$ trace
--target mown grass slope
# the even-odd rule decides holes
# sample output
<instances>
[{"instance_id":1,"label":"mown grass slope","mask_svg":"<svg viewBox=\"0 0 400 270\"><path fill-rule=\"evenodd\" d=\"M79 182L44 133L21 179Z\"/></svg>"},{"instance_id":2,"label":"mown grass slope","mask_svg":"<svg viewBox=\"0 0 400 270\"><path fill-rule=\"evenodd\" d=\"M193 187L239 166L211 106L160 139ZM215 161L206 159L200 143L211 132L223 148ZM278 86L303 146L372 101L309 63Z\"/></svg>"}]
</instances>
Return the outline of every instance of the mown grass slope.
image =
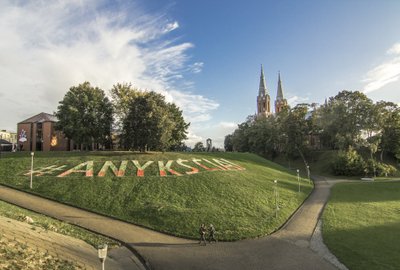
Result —
<instances>
[{"instance_id":1,"label":"mown grass slope","mask_svg":"<svg viewBox=\"0 0 400 270\"><path fill-rule=\"evenodd\" d=\"M328 247L338 258L343 263L350 269L386 269L399 269L400 265L400 182L373 182L371 183L346 183L336 184L333 188L330 200L325 209L323 215L323 234L324 240Z\"/></svg>"},{"instance_id":2,"label":"mown grass slope","mask_svg":"<svg viewBox=\"0 0 400 270\"><path fill-rule=\"evenodd\" d=\"M101 152L81 153L62 152L58 153L35 153L34 169L54 165L66 165L64 171L86 161L94 161L94 176L86 178L85 173L72 173L64 178L57 177L62 171L40 176L33 176L33 192L66 203L88 209L160 231L183 237L196 238L199 225L203 223L216 225L219 240L234 240L264 235L272 232L281 226L299 206L313 189L307 179L301 179L301 193L298 192L298 182L295 173L255 155L238 153L150 153L142 154L127 152ZM29 176L24 174L30 171L30 153L12 153L0 159L0 182L29 192ZM161 178L156 161L163 161L165 165L168 160L179 160L222 158L241 166L246 170L207 171L196 165L199 173L190 175L184 173L190 170L175 163L170 167L183 176L170 175ZM112 161L118 169L123 160L128 161L125 176L118 177L109 169L104 177L97 176L105 161ZM136 176L137 171L131 160L136 160L142 165L148 161L155 161L144 172L143 178ZM280 209L277 219L275 215L274 179L278 179L279 203Z\"/></svg>"}]
</instances>

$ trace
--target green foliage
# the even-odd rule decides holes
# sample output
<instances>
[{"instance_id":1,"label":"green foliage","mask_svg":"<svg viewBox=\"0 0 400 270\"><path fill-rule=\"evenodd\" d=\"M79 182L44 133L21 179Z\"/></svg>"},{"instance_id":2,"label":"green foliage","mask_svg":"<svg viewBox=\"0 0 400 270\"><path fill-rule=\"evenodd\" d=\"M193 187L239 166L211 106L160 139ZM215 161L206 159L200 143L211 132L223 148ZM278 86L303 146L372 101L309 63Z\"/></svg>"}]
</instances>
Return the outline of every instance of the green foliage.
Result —
<instances>
[{"instance_id":1,"label":"green foliage","mask_svg":"<svg viewBox=\"0 0 400 270\"><path fill-rule=\"evenodd\" d=\"M183 174L182 176L171 175L159 177L158 166L150 166L143 177L137 177L131 161L125 177L117 177L110 171L103 177L85 177L83 173L77 173L64 178L57 178L53 175L35 176L33 180L33 192L63 202L115 217L161 231L184 237L197 238L197 229L202 222L215 224L219 240L234 240L264 235L275 231L291 216L312 190L312 186L307 179L301 179L301 193L297 192L297 178L295 173L253 154L231 153L156 153L134 154L130 152L104 152L82 153L71 152L55 153L39 153L35 155L35 168L52 165L66 165L70 168L85 161L93 160L95 172L99 171L105 161L112 160L117 167L122 160L138 160L142 164L149 160L158 161L199 158L209 159L224 158L245 168L243 171L205 171L192 175L185 174L186 168L173 165L171 168ZM16 153L0 159L0 182L29 192L29 177L22 175L30 169L30 153ZM279 199L280 212L275 219L275 199L273 191L274 179L278 179Z\"/></svg>"},{"instance_id":2,"label":"green foliage","mask_svg":"<svg viewBox=\"0 0 400 270\"><path fill-rule=\"evenodd\" d=\"M130 149L144 151L148 149L165 151L165 150L178 147L182 145L182 141L187 138L186 135L189 124L184 121L181 110L173 103L167 103L163 95L152 92L139 92L134 90L130 90L130 98L127 100L116 101L116 104L122 108L119 109L125 113L122 116L122 131L121 138L126 149Z\"/></svg>"},{"instance_id":3,"label":"green foliage","mask_svg":"<svg viewBox=\"0 0 400 270\"><path fill-rule=\"evenodd\" d=\"M224 141L224 147L225 151L231 152L232 150L233 152L233 135L229 134L230 135L226 135Z\"/></svg>"},{"instance_id":4,"label":"green foliage","mask_svg":"<svg viewBox=\"0 0 400 270\"><path fill-rule=\"evenodd\" d=\"M195 147L191 150L194 152L203 152L207 149L203 146L205 145L201 142L197 142L194 146Z\"/></svg>"},{"instance_id":5,"label":"green foliage","mask_svg":"<svg viewBox=\"0 0 400 270\"><path fill-rule=\"evenodd\" d=\"M320 108L319 113L320 120L318 121L321 126L322 133L322 137L324 145L333 147L342 150L347 149L349 146L356 147L360 136L361 130L369 130L373 129L373 124L375 123L376 113L374 109L372 101L364 94L358 91L350 92L352 91L343 90L334 97L331 97L326 105Z\"/></svg>"},{"instance_id":6,"label":"green foliage","mask_svg":"<svg viewBox=\"0 0 400 270\"><path fill-rule=\"evenodd\" d=\"M365 162L361 155L358 154L356 150L355 150L351 148L347 151L340 151L337 156L332 163L331 167L335 175L357 176L364 175L366 166Z\"/></svg>"},{"instance_id":7,"label":"green foliage","mask_svg":"<svg viewBox=\"0 0 400 270\"><path fill-rule=\"evenodd\" d=\"M111 143L111 128L113 120L111 103L109 101L102 90L97 87L92 87L89 82L85 82L77 86L73 86L65 95L62 101L59 102L58 110L55 114L58 119L56 126L57 129L62 131L66 137L73 140L77 145L82 144L89 148L92 143L96 143L106 145Z\"/></svg>"},{"instance_id":8,"label":"green foliage","mask_svg":"<svg viewBox=\"0 0 400 270\"><path fill-rule=\"evenodd\" d=\"M394 176L397 171L397 169L393 166L389 164L381 163L383 162L378 162L372 159L368 159L365 166L366 166L365 169L366 175L373 176L379 176L383 177L384 176Z\"/></svg>"},{"instance_id":9,"label":"green foliage","mask_svg":"<svg viewBox=\"0 0 400 270\"><path fill-rule=\"evenodd\" d=\"M392 270L399 269L400 261L400 244L400 217L399 213L400 205L400 182L374 182L370 183L344 183L336 184L332 189L330 199L323 213L323 238L325 243L338 259L350 269L354 270L361 269L377 270L383 269Z\"/></svg>"}]
</instances>

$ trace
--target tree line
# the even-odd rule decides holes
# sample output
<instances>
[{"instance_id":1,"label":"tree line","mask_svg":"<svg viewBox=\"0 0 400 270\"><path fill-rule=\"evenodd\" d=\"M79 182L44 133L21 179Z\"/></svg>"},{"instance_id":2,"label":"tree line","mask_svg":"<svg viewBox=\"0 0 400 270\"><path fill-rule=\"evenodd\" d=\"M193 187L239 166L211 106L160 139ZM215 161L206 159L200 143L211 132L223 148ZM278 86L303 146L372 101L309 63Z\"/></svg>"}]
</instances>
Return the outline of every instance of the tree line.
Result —
<instances>
[{"instance_id":1,"label":"tree line","mask_svg":"<svg viewBox=\"0 0 400 270\"><path fill-rule=\"evenodd\" d=\"M153 91L143 91L133 87L130 83L115 84L109 92L111 100L107 97L104 90L93 86L88 81L76 86L72 86L60 102L55 115L58 119L56 129L62 131L67 138L72 140L83 149L91 149L93 145L100 145L109 150L118 140L118 149L145 151L149 149L162 151L179 149L184 146L183 140L187 139L187 130L190 124L185 122L181 111L175 104L167 102L164 96Z\"/></svg>"},{"instance_id":2,"label":"tree line","mask_svg":"<svg viewBox=\"0 0 400 270\"><path fill-rule=\"evenodd\" d=\"M339 171L342 166L331 166L338 169L335 174L357 175L361 172L377 174L378 169L385 171L383 161L386 154L400 161L400 109L396 103L381 101L375 103L364 94L358 91L351 91L343 90L320 106L316 104L299 104L292 108L288 106L278 113L269 117L258 118L252 115L247 118L245 122L241 123L233 133L225 137L224 147L227 151L252 152L273 159L282 154L289 160L304 158L313 149L328 149L339 150L336 165L341 162L347 164L359 160L359 172L350 171L353 166L349 165L347 170ZM361 152L367 157L363 159ZM381 163L377 162L377 158Z\"/></svg>"}]
</instances>

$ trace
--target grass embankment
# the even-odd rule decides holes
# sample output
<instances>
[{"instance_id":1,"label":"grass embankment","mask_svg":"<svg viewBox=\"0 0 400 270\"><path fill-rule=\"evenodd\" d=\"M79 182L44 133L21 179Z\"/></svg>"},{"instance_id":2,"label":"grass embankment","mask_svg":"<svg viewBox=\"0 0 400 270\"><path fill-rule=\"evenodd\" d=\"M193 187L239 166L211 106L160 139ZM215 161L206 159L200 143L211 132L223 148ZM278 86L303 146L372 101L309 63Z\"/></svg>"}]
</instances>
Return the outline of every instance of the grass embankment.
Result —
<instances>
[{"instance_id":1,"label":"grass embankment","mask_svg":"<svg viewBox=\"0 0 400 270\"><path fill-rule=\"evenodd\" d=\"M40 269L45 270L78 270L82 268L73 262L68 261L59 259L45 252L39 251L24 244L20 243L16 241L10 241L9 239L0 237L0 269L9 270L15 270L19 269L30 270L36 270Z\"/></svg>"},{"instance_id":2,"label":"grass embankment","mask_svg":"<svg viewBox=\"0 0 400 270\"><path fill-rule=\"evenodd\" d=\"M86 242L96 248L100 245L107 243L111 247L117 246L120 244L113 240L91 232L82 228L36 213L7 203L0 200L0 216L2 216L21 221L26 221L26 217L30 217L33 221L32 226L42 227L43 229L55 232L75 238L80 239Z\"/></svg>"},{"instance_id":3,"label":"grass embankment","mask_svg":"<svg viewBox=\"0 0 400 270\"><path fill-rule=\"evenodd\" d=\"M332 252L337 256L339 260L352 270L357 269L383 269L387 270L394 269L399 269L400 265L400 190L400 182L383 182L375 183L343 183L335 185L333 188L330 200L323 214L323 233L324 241Z\"/></svg>"},{"instance_id":4,"label":"grass embankment","mask_svg":"<svg viewBox=\"0 0 400 270\"><path fill-rule=\"evenodd\" d=\"M63 202L115 217L161 231L184 237L197 238L197 230L200 223L213 223L217 229L219 240L235 240L268 234L279 228L304 200L312 189L312 185L305 179L301 179L301 192L297 193L298 187L297 177L294 172L252 154L228 153L158 153L138 154L122 152L68 153L35 153L35 168L53 165L67 165L67 169L89 160L94 160L94 177L85 177L83 173L74 173L62 178L54 177L62 171L47 175L33 177L33 192ZM0 159L0 182L21 189L29 191L29 176L22 175L30 170L30 153L18 153L14 155L9 155ZM169 174L165 177L160 177L157 161L176 160L180 158L186 160L223 158L243 167L246 170L207 171L191 162L190 165L198 169L199 173L190 175L184 174L191 170L173 163L171 168L183 175L179 176ZM118 177L109 169L104 177L97 176L105 161L112 161L118 169L123 160L128 160L125 177ZM148 161L155 161L144 172L144 177L136 176L137 171L131 160L138 160L141 165ZM275 217L275 202L273 180L279 179L279 197L280 211L277 219ZM211 168L211 164L203 163Z\"/></svg>"}]
</instances>

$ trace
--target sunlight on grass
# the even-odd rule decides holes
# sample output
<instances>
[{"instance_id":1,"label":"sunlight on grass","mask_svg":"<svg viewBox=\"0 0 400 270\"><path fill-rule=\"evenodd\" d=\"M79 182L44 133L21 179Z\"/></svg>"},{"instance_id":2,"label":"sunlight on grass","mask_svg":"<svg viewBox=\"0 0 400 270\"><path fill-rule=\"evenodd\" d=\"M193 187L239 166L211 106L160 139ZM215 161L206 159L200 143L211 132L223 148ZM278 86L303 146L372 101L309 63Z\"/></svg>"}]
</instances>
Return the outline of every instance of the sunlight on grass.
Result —
<instances>
[{"instance_id":1,"label":"sunlight on grass","mask_svg":"<svg viewBox=\"0 0 400 270\"><path fill-rule=\"evenodd\" d=\"M378 183L344 183L334 186L330 200L323 214L323 234L324 240L328 247L339 259L343 263L351 269L399 269L400 263L400 244L400 194L400 182L382 182Z\"/></svg>"},{"instance_id":2,"label":"sunlight on grass","mask_svg":"<svg viewBox=\"0 0 400 270\"><path fill-rule=\"evenodd\" d=\"M64 152L60 153L38 153L35 157L35 167L54 165L65 165L69 168L85 161L94 160L95 177L85 177L81 172L62 178L56 178L56 174L49 176L35 176L33 192L57 200L145 226L156 230L190 238L197 238L197 229L200 223L211 223L216 226L220 240L234 240L259 236L271 233L281 226L299 206L312 190L312 185L305 179L301 179L301 192L297 193L298 187L296 173L253 154L243 153L151 153L142 154L129 152L93 152L87 153ZM159 177L158 166L153 166L146 169L144 177L137 177L132 162L127 168L126 177L117 177L110 171L103 177L96 176L103 163L108 160L113 161L118 167L122 160L139 160L142 165L148 160L159 161L176 160L180 158L188 160L195 158L224 158L245 168L243 171L205 171L192 175ZM0 182L29 192L29 177L22 174L29 171L30 161L29 153L18 153L18 155L10 155L0 160ZM279 197L280 211L277 219L275 217L275 200L273 190L274 179L279 179ZM173 167L176 171L184 173L185 168Z\"/></svg>"}]
</instances>

